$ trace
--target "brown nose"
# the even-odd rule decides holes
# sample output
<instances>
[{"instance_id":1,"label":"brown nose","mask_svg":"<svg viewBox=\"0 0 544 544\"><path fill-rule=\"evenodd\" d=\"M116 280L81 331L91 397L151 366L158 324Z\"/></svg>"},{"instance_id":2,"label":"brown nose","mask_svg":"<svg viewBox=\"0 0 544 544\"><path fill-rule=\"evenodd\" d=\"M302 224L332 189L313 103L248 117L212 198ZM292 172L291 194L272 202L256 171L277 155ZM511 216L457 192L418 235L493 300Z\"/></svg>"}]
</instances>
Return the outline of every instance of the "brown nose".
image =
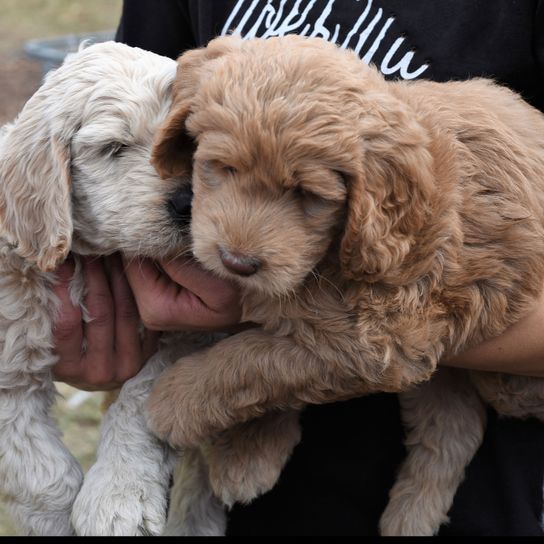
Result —
<instances>
[{"instance_id":1,"label":"brown nose","mask_svg":"<svg viewBox=\"0 0 544 544\"><path fill-rule=\"evenodd\" d=\"M219 251L220 258L223 264L229 271L242 276L250 276L256 273L259 269L261 265L261 261L259 259L228 250L220 246Z\"/></svg>"}]
</instances>

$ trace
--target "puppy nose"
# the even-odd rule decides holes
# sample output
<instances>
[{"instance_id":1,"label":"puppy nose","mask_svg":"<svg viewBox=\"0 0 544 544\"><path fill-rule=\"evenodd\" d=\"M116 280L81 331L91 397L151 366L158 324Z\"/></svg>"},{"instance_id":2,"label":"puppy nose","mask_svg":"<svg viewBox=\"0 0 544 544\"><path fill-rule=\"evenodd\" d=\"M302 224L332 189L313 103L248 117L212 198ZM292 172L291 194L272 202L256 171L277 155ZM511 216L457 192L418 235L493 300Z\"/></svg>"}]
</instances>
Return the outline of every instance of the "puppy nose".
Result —
<instances>
[{"instance_id":1,"label":"puppy nose","mask_svg":"<svg viewBox=\"0 0 544 544\"><path fill-rule=\"evenodd\" d=\"M259 259L228 250L220 246L219 251L220 257L223 264L229 271L241 276L250 276L254 274L258 271L262 264Z\"/></svg>"},{"instance_id":2,"label":"puppy nose","mask_svg":"<svg viewBox=\"0 0 544 544\"><path fill-rule=\"evenodd\" d=\"M190 223L191 215L191 209L193 193L191 185L186 185L174 193L170 198L168 202L168 211L173 220L180 226L186 226Z\"/></svg>"}]
</instances>

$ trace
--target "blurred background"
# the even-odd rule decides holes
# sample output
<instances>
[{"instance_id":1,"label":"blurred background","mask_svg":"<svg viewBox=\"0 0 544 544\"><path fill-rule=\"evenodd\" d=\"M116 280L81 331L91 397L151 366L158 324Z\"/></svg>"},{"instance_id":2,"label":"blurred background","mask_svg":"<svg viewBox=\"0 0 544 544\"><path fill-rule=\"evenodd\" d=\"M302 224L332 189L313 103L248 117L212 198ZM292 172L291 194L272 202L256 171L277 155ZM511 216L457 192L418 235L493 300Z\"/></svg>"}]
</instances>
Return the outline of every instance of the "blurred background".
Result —
<instances>
[{"instance_id":1,"label":"blurred background","mask_svg":"<svg viewBox=\"0 0 544 544\"><path fill-rule=\"evenodd\" d=\"M39 86L45 69L49 66L47 59L36 59L35 55L56 55L60 49L74 47L80 35L93 34L100 39L113 34L120 18L122 0L0 0L0 124L11 121ZM82 464L86 471L94 460L103 404L106 396L102 393L89 393L79 391L63 384L58 384L60 396L54 413L63 431L65 443ZM15 535L15 530L7 514L4 502L0 495L0 536ZM26 50L34 55L30 57Z\"/></svg>"},{"instance_id":2,"label":"blurred background","mask_svg":"<svg viewBox=\"0 0 544 544\"><path fill-rule=\"evenodd\" d=\"M114 32L120 17L122 0L0 0L0 123L4 123L14 117L30 96L39 86L42 76L43 63L31 59L24 51L26 45L34 45L34 49L41 44L44 52L49 44L70 43L74 34Z\"/></svg>"}]
</instances>

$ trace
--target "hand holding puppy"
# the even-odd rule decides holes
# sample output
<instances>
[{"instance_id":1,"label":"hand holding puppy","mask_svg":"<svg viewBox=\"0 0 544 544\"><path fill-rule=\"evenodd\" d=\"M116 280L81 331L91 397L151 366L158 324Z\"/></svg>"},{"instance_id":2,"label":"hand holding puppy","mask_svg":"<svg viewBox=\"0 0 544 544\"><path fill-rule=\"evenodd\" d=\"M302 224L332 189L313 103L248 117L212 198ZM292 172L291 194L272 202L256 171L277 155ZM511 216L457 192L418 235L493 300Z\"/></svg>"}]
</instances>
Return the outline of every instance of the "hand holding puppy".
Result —
<instances>
[{"instance_id":1,"label":"hand holding puppy","mask_svg":"<svg viewBox=\"0 0 544 544\"><path fill-rule=\"evenodd\" d=\"M240 293L233 283L216 277L203 269L192 259L185 257L180 257L173 260L164 260L157 263L149 259L132 260L126 263L125 272L132 288L142 321L151 330L199 330L210 331L227 329L238 324L241 318Z\"/></svg>"},{"instance_id":2,"label":"hand holding puppy","mask_svg":"<svg viewBox=\"0 0 544 544\"><path fill-rule=\"evenodd\" d=\"M69 288L74 272L74 262L69 258L58 270L59 283L53 288L61 303L60 312L54 327L54 337L59 361L53 368L54 378L85 390L108 390L117 388L139 372L145 362L156 350L158 337L156 332L148 330L141 337L138 311L131 289L123 272L121 259L119 255L106 258L81 258L87 292L85 304L90 320L84 320L81 308L72 304Z\"/></svg>"},{"instance_id":3,"label":"hand holding puppy","mask_svg":"<svg viewBox=\"0 0 544 544\"><path fill-rule=\"evenodd\" d=\"M241 316L238 290L229 282L216 278L188 259L182 258L157 263L149 259L133 260L125 264L125 274L120 256L110 258L110 278L109 282L101 259L85 259L83 264L87 290L86 302L92 319L88 324L83 322L80 308L72 305L68 289L74 266L69 260L59 270L60 283L54 288L61 301L60 313L55 326L55 344L59 361L54 368L55 378L85 390L105 390L114 389L136 374L156 348L158 334L154 331L183 330L225 330L238 324ZM143 342L139 337L140 318L146 327ZM84 339L88 349L82 349Z\"/></svg>"}]
</instances>

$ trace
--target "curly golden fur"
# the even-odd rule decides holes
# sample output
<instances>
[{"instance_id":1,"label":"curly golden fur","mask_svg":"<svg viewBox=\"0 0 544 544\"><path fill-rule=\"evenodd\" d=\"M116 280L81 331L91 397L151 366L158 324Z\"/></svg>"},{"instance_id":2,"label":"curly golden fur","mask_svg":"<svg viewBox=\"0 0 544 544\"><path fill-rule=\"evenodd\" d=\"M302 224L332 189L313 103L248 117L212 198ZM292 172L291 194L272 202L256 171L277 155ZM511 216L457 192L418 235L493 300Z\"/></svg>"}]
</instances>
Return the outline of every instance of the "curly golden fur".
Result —
<instances>
[{"instance_id":1,"label":"curly golden fur","mask_svg":"<svg viewBox=\"0 0 544 544\"><path fill-rule=\"evenodd\" d=\"M324 403L379 391L401 392L409 451L381 523L382 534L433 534L445 520L466 465L480 444L485 424L484 400L508 415L544 417L542 379L437 369L437 361L499 334L531 309L544 279L544 117L512 92L484 79L446 83L385 81L378 71L362 63L356 54L317 39L289 36L265 40L215 39L206 48L188 52L179 59L174 105L156 140L153 162L164 178L192 171L194 193L192 223L193 253L207 269L239 282L243 291L244 319L260 324L182 360L162 374L149 400L149 419L157 434L178 446L197 446L212 437L208 450L213 488L226 501L249 500L272 485L282 464L255 467L251 448L267 452L258 459L285 459L298 439L296 413L308 403ZM264 414L267 433L256 432ZM281 426L270 424L274 417L285 419ZM195 145L194 162L187 160Z\"/></svg>"}]
</instances>

